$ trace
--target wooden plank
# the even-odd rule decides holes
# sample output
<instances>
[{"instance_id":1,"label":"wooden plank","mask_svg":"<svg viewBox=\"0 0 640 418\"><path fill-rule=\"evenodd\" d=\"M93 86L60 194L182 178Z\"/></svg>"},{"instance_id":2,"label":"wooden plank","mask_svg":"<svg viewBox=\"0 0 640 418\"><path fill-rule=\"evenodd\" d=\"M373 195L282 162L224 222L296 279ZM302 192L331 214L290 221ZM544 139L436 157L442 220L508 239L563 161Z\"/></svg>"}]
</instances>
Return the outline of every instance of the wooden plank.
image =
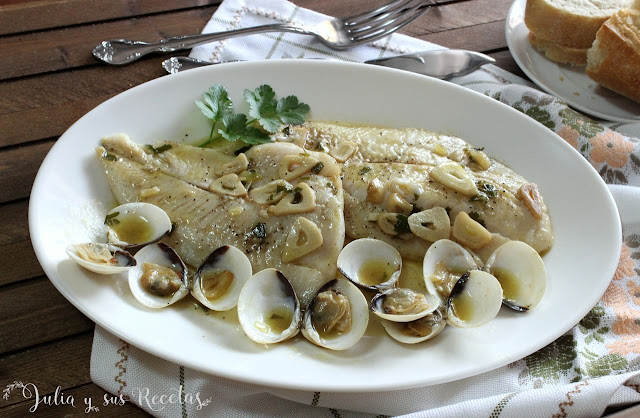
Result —
<instances>
[{"instance_id":1,"label":"wooden plank","mask_svg":"<svg viewBox=\"0 0 640 418\"><path fill-rule=\"evenodd\" d=\"M504 31L504 21L493 22L439 32L415 36L420 39L450 48L455 48L472 50L482 52L500 49L507 47L506 39Z\"/></svg>"},{"instance_id":2,"label":"wooden plank","mask_svg":"<svg viewBox=\"0 0 640 418\"><path fill-rule=\"evenodd\" d=\"M194 34L200 32L215 10L215 6L179 12L92 25L87 25L63 29L9 36L0 38L0 54L3 58L0 62L0 80L90 65L98 65L98 61L92 56L91 50L104 39L124 38L154 41L168 36Z\"/></svg>"},{"instance_id":3,"label":"wooden plank","mask_svg":"<svg viewBox=\"0 0 640 418\"><path fill-rule=\"evenodd\" d=\"M43 405L33 412L38 418L81 417L85 417L89 414L97 413L97 416L105 416L113 418L123 418L152 417L147 413L131 402L127 402L123 405L110 404L104 405L105 399L110 399L114 396L108 393L98 386L92 383L89 383L82 386L62 391L66 397L71 396L74 400L74 406L68 404L51 406ZM33 402L23 401L23 402L0 409L0 413L3 417L10 418L23 418L31 415L30 409L33 408ZM85 411L90 398L91 400L91 406L98 406L98 410L90 411Z\"/></svg>"},{"instance_id":4,"label":"wooden plank","mask_svg":"<svg viewBox=\"0 0 640 418\"><path fill-rule=\"evenodd\" d=\"M4 380L19 381L25 384L32 383L37 386L40 394L52 393L59 386L63 389L69 388L85 384L91 381L89 370L90 357L93 338L93 333L89 331L83 334L24 350L14 354L0 356L0 367ZM12 394L8 401L3 402L2 405L17 404L25 399L19 394Z\"/></svg>"},{"instance_id":5,"label":"wooden plank","mask_svg":"<svg viewBox=\"0 0 640 418\"><path fill-rule=\"evenodd\" d=\"M133 2L128 0L69 0L15 2L11 4L0 5L0 35L46 29L129 17L136 17L153 13L165 12L204 6L218 5L221 0L141 0Z\"/></svg>"},{"instance_id":6,"label":"wooden plank","mask_svg":"<svg viewBox=\"0 0 640 418\"><path fill-rule=\"evenodd\" d=\"M0 353L21 349L31 346L93 329L94 324L66 300L55 288L46 277L4 287L0 289L0 326L3 336L0 342Z\"/></svg>"},{"instance_id":7,"label":"wooden plank","mask_svg":"<svg viewBox=\"0 0 640 418\"><path fill-rule=\"evenodd\" d=\"M155 57L126 67L102 66L89 67L68 72L59 72L7 81L0 84L0 146L14 145L61 135L66 129L87 112L109 98L132 87L166 74L161 65L163 57Z\"/></svg>"},{"instance_id":8,"label":"wooden plank","mask_svg":"<svg viewBox=\"0 0 640 418\"><path fill-rule=\"evenodd\" d=\"M35 177L42 162L47 153L53 145L54 141L47 141L24 147L21 147L0 152L0 203L21 199L28 197Z\"/></svg>"},{"instance_id":9,"label":"wooden plank","mask_svg":"<svg viewBox=\"0 0 640 418\"><path fill-rule=\"evenodd\" d=\"M27 216L28 204L28 200L23 200L18 202L0 206L0 217L3 221L3 226L0 232L0 260L2 260L2 265L0 268L0 286L26 279L43 275L44 273L36 257L30 241Z\"/></svg>"}]
</instances>

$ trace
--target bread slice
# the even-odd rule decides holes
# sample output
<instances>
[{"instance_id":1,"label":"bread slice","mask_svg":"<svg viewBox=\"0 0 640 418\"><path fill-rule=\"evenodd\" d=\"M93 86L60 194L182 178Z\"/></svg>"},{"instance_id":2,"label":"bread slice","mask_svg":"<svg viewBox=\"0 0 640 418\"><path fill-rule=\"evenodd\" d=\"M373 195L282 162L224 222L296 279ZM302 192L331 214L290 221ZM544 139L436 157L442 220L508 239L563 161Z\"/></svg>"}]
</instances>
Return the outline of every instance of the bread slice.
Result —
<instances>
[{"instance_id":1,"label":"bread slice","mask_svg":"<svg viewBox=\"0 0 640 418\"><path fill-rule=\"evenodd\" d=\"M586 49L590 48L601 25L616 12L621 9L628 8L640 9L640 0L527 0L525 11L525 23L529 30L535 34L536 38L559 46L571 48Z\"/></svg>"},{"instance_id":2,"label":"bread slice","mask_svg":"<svg viewBox=\"0 0 640 418\"><path fill-rule=\"evenodd\" d=\"M586 71L587 75L600 84L635 101L640 103L640 10L622 10L606 21L598 32L592 47L588 52L588 61Z\"/></svg>"},{"instance_id":3,"label":"bread slice","mask_svg":"<svg viewBox=\"0 0 640 418\"><path fill-rule=\"evenodd\" d=\"M529 41L537 50L545 54L550 59L560 63L581 66L586 65L587 61L587 53L588 49L584 48L571 48L558 45L538 38L533 32L529 32Z\"/></svg>"}]
</instances>

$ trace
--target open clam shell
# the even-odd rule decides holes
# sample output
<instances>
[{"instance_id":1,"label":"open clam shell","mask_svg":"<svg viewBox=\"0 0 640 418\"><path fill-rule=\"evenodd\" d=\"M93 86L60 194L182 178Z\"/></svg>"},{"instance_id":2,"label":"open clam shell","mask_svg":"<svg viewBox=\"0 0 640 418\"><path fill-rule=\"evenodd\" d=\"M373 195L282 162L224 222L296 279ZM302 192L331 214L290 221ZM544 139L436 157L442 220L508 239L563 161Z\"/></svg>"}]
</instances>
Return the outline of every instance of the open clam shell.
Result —
<instances>
[{"instance_id":1,"label":"open clam shell","mask_svg":"<svg viewBox=\"0 0 640 418\"><path fill-rule=\"evenodd\" d=\"M542 298L546 288L547 276L544 263L539 254L530 246L523 242L517 241L510 241L497 248L487 261L486 268L492 275L496 277L503 289L503 304L508 307L517 311L523 312L535 307Z\"/></svg>"},{"instance_id":2,"label":"open clam shell","mask_svg":"<svg viewBox=\"0 0 640 418\"><path fill-rule=\"evenodd\" d=\"M350 348L359 341L364 334L368 325L369 315L367 301L361 291L352 283L343 279L334 279L322 287L316 295L305 312L303 323L302 334L310 341L319 346L335 350L344 350Z\"/></svg>"},{"instance_id":3,"label":"open clam shell","mask_svg":"<svg viewBox=\"0 0 640 418\"><path fill-rule=\"evenodd\" d=\"M234 308L237 304L240 293L244 284L252 275L252 267L249 259L241 250L232 246L223 246L213 251L196 271L191 294L201 303L212 310L223 311Z\"/></svg>"},{"instance_id":4,"label":"open clam shell","mask_svg":"<svg viewBox=\"0 0 640 418\"><path fill-rule=\"evenodd\" d=\"M394 286L400 276L402 265L402 259L398 251L392 246L384 241L368 238L361 238L353 241L346 245L338 256L337 262L338 270L349 280L361 288L373 291L390 288Z\"/></svg>"},{"instance_id":5,"label":"open clam shell","mask_svg":"<svg viewBox=\"0 0 640 418\"><path fill-rule=\"evenodd\" d=\"M71 244L67 246L66 251L69 257L78 264L86 269L96 273L105 275L122 273L131 269L136 265L136 260L131 254L116 247L100 243L89 243L85 244Z\"/></svg>"},{"instance_id":6,"label":"open clam shell","mask_svg":"<svg viewBox=\"0 0 640 418\"><path fill-rule=\"evenodd\" d=\"M434 295L426 294L409 289L401 288L392 288L379 293L372 298L370 305L370 309L378 316L386 320L394 322L410 322L421 318L435 311L441 304L440 298Z\"/></svg>"},{"instance_id":7,"label":"open clam shell","mask_svg":"<svg viewBox=\"0 0 640 418\"><path fill-rule=\"evenodd\" d=\"M277 343L292 337L298 333L301 320L301 311L299 301L289 280L278 270L269 268L254 274L243 286L240 293L237 306L239 322L246 335L252 340L258 343L265 344Z\"/></svg>"},{"instance_id":8,"label":"open clam shell","mask_svg":"<svg viewBox=\"0 0 640 418\"><path fill-rule=\"evenodd\" d=\"M465 328L481 326L492 320L499 312L502 302L502 289L497 279L490 274L479 270L473 270L464 274L456 283L448 299L447 306L447 322L452 325Z\"/></svg>"},{"instance_id":9,"label":"open clam shell","mask_svg":"<svg viewBox=\"0 0 640 418\"><path fill-rule=\"evenodd\" d=\"M151 308L164 308L184 298L188 293L187 269L184 263L173 249L164 243L155 243L146 246L136 253L137 265L129 271L129 286L134 297L142 304Z\"/></svg>"},{"instance_id":10,"label":"open clam shell","mask_svg":"<svg viewBox=\"0 0 640 418\"><path fill-rule=\"evenodd\" d=\"M455 284L463 274L471 270L478 268L478 265L470 253L460 245L448 239L444 239L436 242L430 246L425 255L423 263L423 274L426 288L432 294L440 296L443 300L447 299Z\"/></svg>"},{"instance_id":11,"label":"open clam shell","mask_svg":"<svg viewBox=\"0 0 640 418\"><path fill-rule=\"evenodd\" d=\"M170 232L172 228L171 220L165 211L159 207L150 203L138 202L134 202L121 205L109 211L104 222L109 228L108 234L110 243L126 249L136 249L159 240Z\"/></svg>"},{"instance_id":12,"label":"open clam shell","mask_svg":"<svg viewBox=\"0 0 640 418\"><path fill-rule=\"evenodd\" d=\"M402 343L409 344L414 344L431 339L440 333L446 326L446 321L442 311L444 309L438 309L423 317L409 322L396 322L383 319L381 323L388 334L394 339Z\"/></svg>"}]
</instances>

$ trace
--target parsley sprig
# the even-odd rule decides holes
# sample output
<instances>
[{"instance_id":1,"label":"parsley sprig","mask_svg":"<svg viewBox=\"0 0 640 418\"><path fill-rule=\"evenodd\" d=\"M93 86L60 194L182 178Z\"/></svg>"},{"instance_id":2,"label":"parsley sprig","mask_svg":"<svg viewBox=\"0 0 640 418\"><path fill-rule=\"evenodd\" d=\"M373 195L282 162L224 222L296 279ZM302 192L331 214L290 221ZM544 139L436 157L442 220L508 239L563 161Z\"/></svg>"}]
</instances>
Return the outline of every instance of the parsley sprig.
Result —
<instances>
[{"instance_id":1,"label":"parsley sprig","mask_svg":"<svg viewBox=\"0 0 640 418\"><path fill-rule=\"evenodd\" d=\"M303 124L310 110L308 105L299 101L296 96L289 96L276 100L274 90L268 85L262 85L253 90L244 90L244 97L249 106L249 116L242 113L234 113L233 104L226 89L222 85L216 84L203 94L203 101L195 101L196 105L207 118L213 120L209 137L201 146L206 146L220 139L234 142L239 140L247 144L254 145L270 142L269 134L277 132L284 124Z\"/></svg>"}]
</instances>

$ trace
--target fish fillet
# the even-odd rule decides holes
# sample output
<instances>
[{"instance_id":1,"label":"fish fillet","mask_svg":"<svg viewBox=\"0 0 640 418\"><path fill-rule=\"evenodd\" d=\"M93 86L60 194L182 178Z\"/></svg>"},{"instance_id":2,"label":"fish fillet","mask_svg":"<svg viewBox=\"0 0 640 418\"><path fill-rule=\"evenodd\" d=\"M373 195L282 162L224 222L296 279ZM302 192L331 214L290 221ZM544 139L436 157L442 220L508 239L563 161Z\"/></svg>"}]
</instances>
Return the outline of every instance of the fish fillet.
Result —
<instances>
[{"instance_id":1,"label":"fish fillet","mask_svg":"<svg viewBox=\"0 0 640 418\"><path fill-rule=\"evenodd\" d=\"M250 184L249 195L235 197L211 191L210 187L216 178L212 173L223 163L230 161L233 157L217 155L217 151L175 144L169 149L156 153L129 140L124 135L103 139L103 147L97 147L97 154L104 168L113 193L120 204L135 201L142 201L154 204L164 209L175 224L174 232L164 240L176 250L188 265L196 268L215 249L223 245L234 245L247 254L255 272L268 267L278 268L291 281L302 304L306 305L321 286L335 277L337 257L344 243L343 197L339 168L333 159L322 153L308 153L293 144L271 143L253 147L246 154L251 170L258 174ZM323 169L317 173L309 172L288 182L295 187L305 182L315 193L315 205L311 211L277 216L268 213L269 205L256 203L251 197L251 190L279 179L281 163L286 156L295 158L301 155L311 157L323 162ZM285 262L282 257L287 238L298 217L303 217L314 223L322 232L322 243L320 247L290 262ZM256 233L258 224L263 226L265 234Z\"/></svg>"}]
</instances>

